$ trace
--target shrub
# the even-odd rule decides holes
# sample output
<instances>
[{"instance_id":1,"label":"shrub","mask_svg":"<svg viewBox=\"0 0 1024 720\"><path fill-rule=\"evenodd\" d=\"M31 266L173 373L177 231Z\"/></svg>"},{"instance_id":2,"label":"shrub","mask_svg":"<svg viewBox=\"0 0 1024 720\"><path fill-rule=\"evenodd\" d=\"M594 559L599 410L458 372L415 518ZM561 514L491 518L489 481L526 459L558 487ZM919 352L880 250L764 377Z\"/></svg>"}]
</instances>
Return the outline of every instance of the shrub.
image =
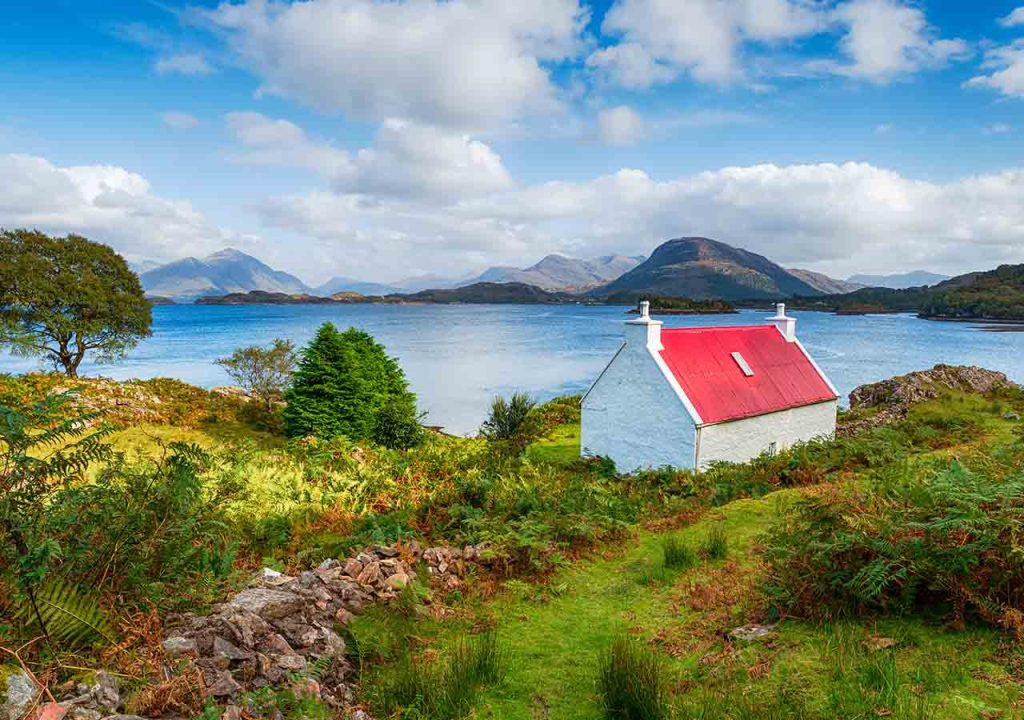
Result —
<instances>
[{"instance_id":1,"label":"shrub","mask_svg":"<svg viewBox=\"0 0 1024 720\"><path fill-rule=\"evenodd\" d=\"M343 435L356 441L372 438L380 411L391 402L406 406L415 414L415 397L409 390L404 374L399 366L368 333L352 328L340 333L331 323L325 323L308 346L302 350L300 361L291 386L284 396L287 402L283 415L286 432L291 437L314 436L327 439Z\"/></svg>"},{"instance_id":2,"label":"shrub","mask_svg":"<svg viewBox=\"0 0 1024 720\"><path fill-rule=\"evenodd\" d=\"M783 608L802 615L822 616L869 611L907 612L944 603L958 622L969 612L988 622L1005 626L1024 638L1024 559L1017 550L1020 524L1024 519L1024 477L1017 452L1003 459L987 457L978 462L983 468L975 472L957 461L940 461L917 472L904 465L875 476L872 482L856 487L847 486L800 501L776 523L766 537L766 557L770 564L769 592Z\"/></svg>"},{"instance_id":3,"label":"shrub","mask_svg":"<svg viewBox=\"0 0 1024 720\"><path fill-rule=\"evenodd\" d=\"M386 402L377 415L373 430L372 439L377 443L391 449L408 449L419 445L424 441L425 431L421 424L414 405L406 400L391 398Z\"/></svg>"},{"instance_id":4,"label":"shrub","mask_svg":"<svg viewBox=\"0 0 1024 720\"><path fill-rule=\"evenodd\" d=\"M637 642L627 636L621 636L615 640L600 660L597 687L604 716L609 720L667 720L671 714L668 697L668 684L663 664L660 659Z\"/></svg>"},{"instance_id":5,"label":"shrub","mask_svg":"<svg viewBox=\"0 0 1024 720\"><path fill-rule=\"evenodd\" d=\"M695 561L695 556L690 547L678 538L674 536L669 536L662 539L663 563L665 568L672 569L684 569L692 566Z\"/></svg>"},{"instance_id":6,"label":"shrub","mask_svg":"<svg viewBox=\"0 0 1024 720\"><path fill-rule=\"evenodd\" d=\"M216 363L224 368L228 375L244 389L261 401L268 412L272 408L274 402L280 400L292 377L296 362L294 343L277 337L268 347L252 346L236 349L230 357L216 359Z\"/></svg>"},{"instance_id":7,"label":"shrub","mask_svg":"<svg viewBox=\"0 0 1024 720\"><path fill-rule=\"evenodd\" d=\"M516 392L507 400L503 397L495 397L492 401L489 415L480 428L480 434L490 441L502 445L513 455L517 456L523 453L527 446L540 437L544 429L542 419L537 410L537 403L526 394Z\"/></svg>"}]
</instances>

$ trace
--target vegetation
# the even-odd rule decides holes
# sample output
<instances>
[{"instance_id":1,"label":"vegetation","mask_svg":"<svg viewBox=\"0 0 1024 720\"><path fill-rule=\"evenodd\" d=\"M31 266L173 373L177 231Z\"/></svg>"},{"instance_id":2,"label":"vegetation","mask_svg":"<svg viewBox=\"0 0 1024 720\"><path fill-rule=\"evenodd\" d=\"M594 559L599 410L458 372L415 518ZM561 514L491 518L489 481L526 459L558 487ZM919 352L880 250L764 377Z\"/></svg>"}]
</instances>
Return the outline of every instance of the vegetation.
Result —
<instances>
[{"instance_id":1,"label":"vegetation","mask_svg":"<svg viewBox=\"0 0 1024 720\"><path fill-rule=\"evenodd\" d=\"M635 305L642 300L650 301L650 309L651 313L670 314L724 314L737 312L733 304L725 300L716 299L698 300L660 295L654 295L629 291L620 291L607 296L602 299L605 304Z\"/></svg>"},{"instance_id":2,"label":"vegetation","mask_svg":"<svg viewBox=\"0 0 1024 720\"><path fill-rule=\"evenodd\" d=\"M417 420L414 394L410 392L403 372L394 359L387 356L385 349L368 334L352 327L341 333L330 323L325 323L308 346L301 351L301 358L292 385L285 394L287 405L283 414L286 433L291 437L313 436L325 439L343 436L353 440L365 440L373 437L403 445L415 437L408 427Z\"/></svg>"},{"instance_id":3,"label":"vegetation","mask_svg":"<svg viewBox=\"0 0 1024 720\"><path fill-rule=\"evenodd\" d=\"M537 402L525 393L515 393L507 400L503 397L495 397L492 401L489 415L480 428L481 436L501 446L513 455L519 455L540 436L543 429L543 420L537 410Z\"/></svg>"},{"instance_id":4,"label":"vegetation","mask_svg":"<svg viewBox=\"0 0 1024 720\"><path fill-rule=\"evenodd\" d=\"M270 346L250 346L237 349L228 357L215 360L239 386L264 403L265 410L271 410L274 403L281 400L285 391L290 384L297 360L293 342L279 338L274 340Z\"/></svg>"},{"instance_id":5,"label":"vegetation","mask_svg":"<svg viewBox=\"0 0 1024 720\"><path fill-rule=\"evenodd\" d=\"M56 239L39 232L20 229L0 232L0 346L7 345L15 354L41 358L74 378L86 354L93 353L101 361L116 359L135 346L140 339L150 335L151 305L146 299L137 276L130 270L122 257L106 246L76 235Z\"/></svg>"},{"instance_id":6,"label":"vegetation","mask_svg":"<svg viewBox=\"0 0 1024 720\"><path fill-rule=\"evenodd\" d=\"M547 716L578 720L600 717L722 718L1015 717L1022 661L1016 641L1024 571L1016 558L1014 529L1024 516L1020 498L1024 449L1013 413L1024 411L1024 393L1007 389L988 397L951 393L912 407L906 419L834 441L811 443L741 465L720 464L701 474L664 470L619 477L606 461L579 459L578 398L561 398L526 410L539 435L522 453L494 452L497 440L426 435L409 449L392 449L367 438L277 438L253 430L231 397L189 393L174 383L124 384L122 393L151 392L166 413L156 423L104 427L86 409L112 392L102 381L78 381L76 397L41 401L58 383L54 376L0 377L5 429L1 478L47 477L35 511L12 514L34 553L19 553L4 530L0 573L0 646L18 648L47 628L53 645L31 644L22 656L38 673L61 683L103 657L125 676L126 692L139 693L151 677L137 662L149 650L135 629L143 612L204 611L265 565L297 574L329 557L344 558L373 543L481 546L483 560L455 587L412 583L398 598L349 622L346 640L362 699L378 717L434 718ZM287 688L264 688L245 695L252 716L330 717L329 710ZM67 474L43 468L96 433L97 450ZM47 430L63 423L70 434L47 445ZM35 616L23 587L32 587L42 619Z\"/></svg>"}]
</instances>

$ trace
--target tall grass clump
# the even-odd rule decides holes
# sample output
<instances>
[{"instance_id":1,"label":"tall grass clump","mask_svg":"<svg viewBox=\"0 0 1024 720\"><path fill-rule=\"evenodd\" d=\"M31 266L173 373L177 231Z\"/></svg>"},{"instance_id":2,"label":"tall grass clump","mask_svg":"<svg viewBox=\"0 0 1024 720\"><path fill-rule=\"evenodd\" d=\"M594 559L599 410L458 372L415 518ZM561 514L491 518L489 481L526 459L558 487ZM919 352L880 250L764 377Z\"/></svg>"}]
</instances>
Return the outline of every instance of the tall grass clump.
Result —
<instances>
[{"instance_id":1,"label":"tall grass clump","mask_svg":"<svg viewBox=\"0 0 1024 720\"><path fill-rule=\"evenodd\" d=\"M649 651L638 642L626 636L619 636L600 659L597 687L604 716L608 720L668 720L671 716L667 678L664 666L659 657Z\"/></svg>"},{"instance_id":2,"label":"tall grass clump","mask_svg":"<svg viewBox=\"0 0 1024 720\"><path fill-rule=\"evenodd\" d=\"M504 657L495 631L491 630L477 636L458 640L450 649L446 658L416 659L406 651L402 652L393 666L384 673L371 691L374 703L384 716L398 716L420 720L456 720L467 716L476 702L481 688L501 682L503 673Z\"/></svg>"},{"instance_id":3,"label":"tall grass clump","mask_svg":"<svg viewBox=\"0 0 1024 720\"><path fill-rule=\"evenodd\" d=\"M701 542L698 548L698 552L699 556L706 560L710 561L724 559L728 553L728 537L725 528L719 524L711 527L707 534Z\"/></svg>"},{"instance_id":4,"label":"tall grass clump","mask_svg":"<svg viewBox=\"0 0 1024 720\"><path fill-rule=\"evenodd\" d=\"M692 549L687 544L677 537L669 535L662 540L663 564L666 569L685 569L690 567L695 564L695 555Z\"/></svg>"}]
</instances>

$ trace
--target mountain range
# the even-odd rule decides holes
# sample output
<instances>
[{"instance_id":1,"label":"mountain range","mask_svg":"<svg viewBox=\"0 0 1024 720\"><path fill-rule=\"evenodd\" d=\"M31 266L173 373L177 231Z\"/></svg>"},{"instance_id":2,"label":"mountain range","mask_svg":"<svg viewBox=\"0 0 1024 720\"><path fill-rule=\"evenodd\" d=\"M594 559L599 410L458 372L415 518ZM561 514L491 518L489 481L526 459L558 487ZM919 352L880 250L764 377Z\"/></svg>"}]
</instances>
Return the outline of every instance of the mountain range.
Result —
<instances>
[{"instance_id":1,"label":"mountain range","mask_svg":"<svg viewBox=\"0 0 1024 720\"><path fill-rule=\"evenodd\" d=\"M480 274L458 278L429 275L415 276L391 283L370 282L338 276L318 286L309 288L300 278L272 268L256 258L231 248L200 258L189 257L147 270L139 276L148 295L188 302L198 298L243 294L253 291L288 295L329 297L353 293L366 296L395 296L484 285L491 291L495 285L510 284L534 287L550 293L574 294L594 298L643 294L666 297L686 297L692 299L754 300L799 296L807 297L846 294L867 286L859 282L839 280L808 270L783 268L765 257L709 238L683 237L664 242L647 258L640 256L609 255L585 260L552 253L527 268L493 266ZM944 277L921 271L891 276L853 276L881 283L921 285ZM480 296L479 290L474 290L473 298Z\"/></svg>"},{"instance_id":2,"label":"mountain range","mask_svg":"<svg viewBox=\"0 0 1024 720\"><path fill-rule=\"evenodd\" d=\"M882 287L894 289L901 289L924 286L931 286L950 279L950 276L924 271L914 271L906 273L883 275L874 275L862 274L850 276L846 282L858 284L862 287Z\"/></svg>"}]
</instances>

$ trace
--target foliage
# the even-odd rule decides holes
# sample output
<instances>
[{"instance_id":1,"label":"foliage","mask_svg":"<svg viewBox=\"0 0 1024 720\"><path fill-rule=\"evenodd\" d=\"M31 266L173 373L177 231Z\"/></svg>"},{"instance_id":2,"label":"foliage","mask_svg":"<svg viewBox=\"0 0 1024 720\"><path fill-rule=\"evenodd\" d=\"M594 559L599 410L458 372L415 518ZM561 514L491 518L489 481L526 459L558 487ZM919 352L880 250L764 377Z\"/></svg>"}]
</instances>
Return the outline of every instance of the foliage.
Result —
<instances>
[{"instance_id":1,"label":"foliage","mask_svg":"<svg viewBox=\"0 0 1024 720\"><path fill-rule=\"evenodd\" d=\"M543 431L542 417L537 411L537 403L528 394L516 392L508 400L500 396L493 398L488 418L481 425L480 434L488 440L501 446L514 456L522 454L530 443L539 438Z\"/></svg>"},{"instance_id":2,"label":"foliage","mask_svg":"<svg viewBox=\"0 0 1024 720\"><path fill-rule=\"evenodd\" d=\"M294 343L277 337L270 345L265 347L256 345L236 349L231 356L216 360L217 364L222 366L231 378L244 389L263 402L266 409L270 410L274 402L280 400L291 379L296 363Z\"/></svg>"},{"instance_id":3,"label":"foliage","mask_svg":"<svg viewBox=\"0 0 1024 720\"><path fill-rule=\"evenodd\" d=\"M123 258L106 246L76 235L56 239L39 232L21 229L0 232L0 345L9 345L14 353L44 358L73 378L87 353L95 352L101 361L121 357L141 339L150 335L151 306L145 298L138 278L128 267Z\"/></svg>"},{"instance_id":4,"label":"foliage","mask_svg":"<svg viewBox=\"0 0 1024 720\"><path fill-rule=\"evenodd\" d=\"M327 439L343 435L356 441L372 438L381 411L387 406L390 417L415 415L415 395L410 392L404 374L399 366L368 333L352 328L340 333L331 323L325 323L308 346L302 350L292 387L285 394L287 405L284 411L285 430L290 437L314 436Z\"/></svg>"},{"instance_id":5,"label":"foliage","mask_svg":"<svg viewBox=\"0 0 1024 720\"><path fill-rule=\"evenodd\" d=\"M34 629L30 633L41 632L53 643L66 648L82 647L99 640L112 644L113 632L106 614L100 606L95 595L54 577L36 588L32 600L26 594L15 598L12 619L17 626Z\"/></svg>"},{"instance_id":6,"label":"foliage","mask_svg":"<svg viewBox=\"0 0 1024 720\"><path fill-rule=\"evenodd\" d=\"M637 641L627 636L619 636L601 657L597 687L605 717L609 720L667 720L671 715L667 680L664 667L659 657L648 651Z\"/></svg>"},{"instance_id":7,"label":"foliage","mask_svg":"<svg viewBox=\"0 0 1024 720\"><path fill-rule=\"evenodd\" d=\"M375 418L372 436L373 441L389 449L407 449L420 445L424 441L426 432L421 423L414 405L403 399L390 398L386 401Z\"/></svg>"},{"instance_id":8,"label":"foliage","mask_svg":"<svg viewBox=\"0 0 1024 720\"><path fill-rule=\"evenodd\" d=\"M1017 448L1004 457L979 459L982 469L972 469L958 461L938 461L921 471L902 464L876 474L870 483L842 487L801 500L773 528L766 541L766 556L771 565L770 592L781 606L795 613L823 616L870 611L907 612L944 605L959 623L970 613L990 623L999 624L1024 637L1024 560L1017 549L1020 528L1024 519L1024 477L1019 468L1023 453Z\"/></svg>"}]
</instances>

